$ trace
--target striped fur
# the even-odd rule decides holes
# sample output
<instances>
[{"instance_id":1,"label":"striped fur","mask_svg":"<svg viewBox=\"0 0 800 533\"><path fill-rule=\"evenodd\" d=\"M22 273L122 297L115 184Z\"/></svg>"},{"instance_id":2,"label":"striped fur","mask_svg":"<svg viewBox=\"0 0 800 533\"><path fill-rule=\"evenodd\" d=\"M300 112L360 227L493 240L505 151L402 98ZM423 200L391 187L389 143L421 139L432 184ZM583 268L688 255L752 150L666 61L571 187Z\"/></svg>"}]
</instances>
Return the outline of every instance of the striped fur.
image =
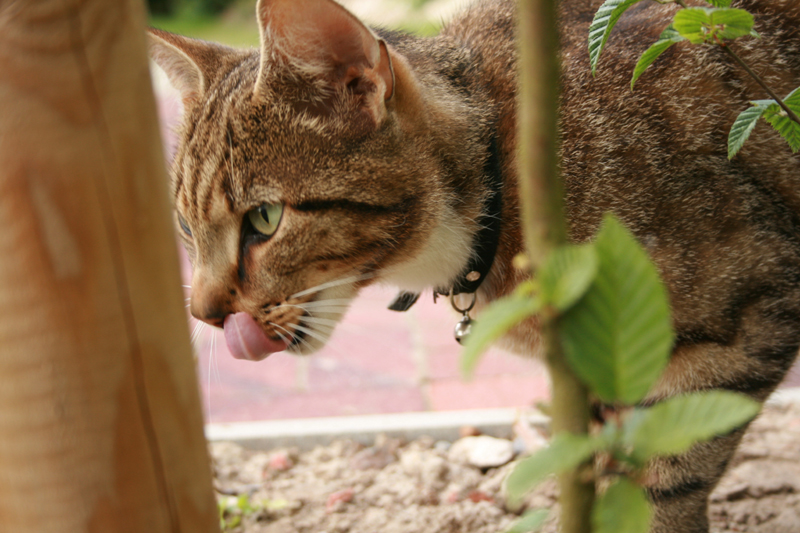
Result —
<instances>
[{"instance_id":1,"label":"striped fur","mask_svg":"<svg viewBox=\"0 0 800 533\"><path fill-rule=\"evenodd\" d=\"M261 0L257 9L263 39L260 50L236 50L152 30L152 53L184 95L186 113L173 173L174 205L193 235L182 233L194 264L192 312L217 326L228 313L247 311L272 335L302 338L290 348L299 354L313 351L325 342L333 325L362 286L381 280L412 290L448 284L466 263L487 186L481 174L491 138L497 136L504 179L502 234L495 266L478 294L478 306L511 291L525 276L510 265L521 249L515 168L515 79L514 6L510 0L486 0L461 15L436 37L424 39L387 31L373 33L331 0ZM562 1L562 165L571 238L577 242L592 239L604 211L614 211L646 246L667 284L678 338L669 369L646 401L653 402L685 392L721 388L739 391L763 401L782 379L800 347L800 161L769 128L761 124L735 160L727 161L725 142L730 125L749 100L765 97L759 88L717 48L675 45L640 79L633 94L627 88L637 56L656 39L677 6L640 3L622 18L593 79L589 71L585 36L598 2ZM706 498L724 470L742 434L743 428L673 459L653 462L650 491L657 510L653 533L707 532ZM781 95L800 85L800 4L792 0L741 0L736 4L753 11L762 40L746 39L734 46ZM248 210L275 201L286 205L278 232L268 240L247 235L243 221ZM538 334L533 319L517 327L503 342L520 353L535 353Z\"/></svg>"}]
</instances>

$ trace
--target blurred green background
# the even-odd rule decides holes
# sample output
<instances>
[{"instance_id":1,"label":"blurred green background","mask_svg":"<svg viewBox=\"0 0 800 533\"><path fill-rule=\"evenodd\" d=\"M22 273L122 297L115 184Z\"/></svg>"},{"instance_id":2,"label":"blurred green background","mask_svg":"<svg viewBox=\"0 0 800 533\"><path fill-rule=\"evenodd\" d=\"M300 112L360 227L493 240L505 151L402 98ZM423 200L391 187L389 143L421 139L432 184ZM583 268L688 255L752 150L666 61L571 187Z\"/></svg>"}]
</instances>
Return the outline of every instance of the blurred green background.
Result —
<instances>
[{"instance_id":1,"label":"blurred green background","mask_svg":"<svg viewBox=\"0 0 800 533\"><path fill-rule=\"evenodd\" d=\"M256 0L148 0L150 25L168 31L206 40L216 41L235 46L257 46L259 36L254 14ZM425 35L435 34L441 26L441 21L431 17L427 7L438 0L372 0L371 5L378 5L383 3L391 7L394 13L400 12L399 16L392 17L391 27L397 29Z\"/></svg>"}]
</instances>

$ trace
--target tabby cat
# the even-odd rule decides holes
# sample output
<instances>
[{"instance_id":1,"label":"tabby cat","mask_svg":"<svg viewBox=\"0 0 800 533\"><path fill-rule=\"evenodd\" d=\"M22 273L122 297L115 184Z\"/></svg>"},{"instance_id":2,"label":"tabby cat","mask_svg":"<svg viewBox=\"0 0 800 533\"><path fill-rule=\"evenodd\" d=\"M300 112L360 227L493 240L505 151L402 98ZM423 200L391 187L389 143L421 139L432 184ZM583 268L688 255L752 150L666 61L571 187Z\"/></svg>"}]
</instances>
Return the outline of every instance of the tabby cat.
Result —
<instances>
[{"instance_id":1,"label":"tabby cat","mask_svg":"<svg viewBox=\"0 0 800 533\"><path fill-rule=\"evenodd\" d=\"M333 0L260 0L256 8L262 44L258 50L241 50L151 30L151 54L183 96L186 113L174 162L172 187L177 224L194 266L191 311L196 318L223 328L233 355L255 361L281 349L305 355L321 347L359 289L374 282L391 283L406 291L393 307L406 309L422 289L465 294L463 306L476 294L476 309L511 291L527 275L512 267L512 258L522 250L515 171L515 7L512 0L488 0L471 7L431 39L368 28ZM737 113L765 94L717 47L673 46L639 81L635 93L627 88L637 56L655 41L677 6L640 3L622 18L593 80L588 64L587 28L600 1L566 0L562 2L561 157L571 238L578 243L593 238L604 212L613 210L647 248L668 286L677 338L670 366L647 402L686 392L719 388L742 392L763 401L784 377L800 347L800 161L768 127L761 125L733 162L726 158L726 135ZM722 474L743 432L743 427L675 459L654 461L650 497L657 507L652 532L708 532L707 496ZM735 48L782 95L800 85L800 3L793 0L742 0L734 4L754 12L761 39L743 40ZM538 340L532 320L514 329L503 342L514 350L531 354Z\"/></svg>"}]
</instances>

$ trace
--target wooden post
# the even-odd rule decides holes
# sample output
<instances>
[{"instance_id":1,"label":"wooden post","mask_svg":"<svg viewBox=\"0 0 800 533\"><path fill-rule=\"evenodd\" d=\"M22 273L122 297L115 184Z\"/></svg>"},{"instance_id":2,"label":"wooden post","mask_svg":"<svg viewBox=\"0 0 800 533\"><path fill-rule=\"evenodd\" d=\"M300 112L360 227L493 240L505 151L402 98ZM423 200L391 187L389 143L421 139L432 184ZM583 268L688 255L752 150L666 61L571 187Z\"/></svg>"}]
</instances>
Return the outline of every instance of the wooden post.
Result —
<instances>
[{"instance_id":1,"label":"wooden post","mask_svg":"<svg viewBox=\"0 0 800 533\"><path fill-rule=\"evenodd\" d=\"M140 0L0 0L0 532L192 533L218 531L201 411L182 302L177 256L169 220L168 189L145 50L144 7Z\"/></svg>"}]
</instances>

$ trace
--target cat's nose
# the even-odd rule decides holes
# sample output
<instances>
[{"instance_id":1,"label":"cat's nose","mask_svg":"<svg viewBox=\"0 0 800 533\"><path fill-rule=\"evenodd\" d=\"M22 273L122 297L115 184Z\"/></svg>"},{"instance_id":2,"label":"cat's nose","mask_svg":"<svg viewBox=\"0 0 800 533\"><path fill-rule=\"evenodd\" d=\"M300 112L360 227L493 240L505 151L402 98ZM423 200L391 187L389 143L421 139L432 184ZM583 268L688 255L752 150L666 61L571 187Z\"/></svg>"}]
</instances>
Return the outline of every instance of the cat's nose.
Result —
<instances>
[{"instance_id":1,"label":"cat's nose","mask_svg":"<svg viewBox=\"0 0 800 533\"><path fill-rule=\"evenodd\" d=\"M232 305L232 297L229 290L220 284L211 284L199 282L195 277L192 284L192 293L190 309L192 316L197 319L213 326L222 328L225 317L233 312Z\"/></svg>"},{"instance_id":2,"label":"cat's nose","mask_svg":"<svg viewBox=\"0 0 800 533\"><path fill-rule=\"evenodd\" d=\"M219 305L215 302L206 300L200 301L193 295L190 309L193 317L210 325L222 328L226 316L230 313L226 306Z\"/></svg>"},{"instance_id":3,"label":"cat's nose","mask_svg":"<svg viewBox=\"0 0 800 533\"><path fill-rule=\"evenodd\" d=\"M224 323L225 317L230 313L225 313L217 309L205 309L197 313L192 305L192 316L195 318L212 326L222 328Z\"/></svg>"}]
</instances>

